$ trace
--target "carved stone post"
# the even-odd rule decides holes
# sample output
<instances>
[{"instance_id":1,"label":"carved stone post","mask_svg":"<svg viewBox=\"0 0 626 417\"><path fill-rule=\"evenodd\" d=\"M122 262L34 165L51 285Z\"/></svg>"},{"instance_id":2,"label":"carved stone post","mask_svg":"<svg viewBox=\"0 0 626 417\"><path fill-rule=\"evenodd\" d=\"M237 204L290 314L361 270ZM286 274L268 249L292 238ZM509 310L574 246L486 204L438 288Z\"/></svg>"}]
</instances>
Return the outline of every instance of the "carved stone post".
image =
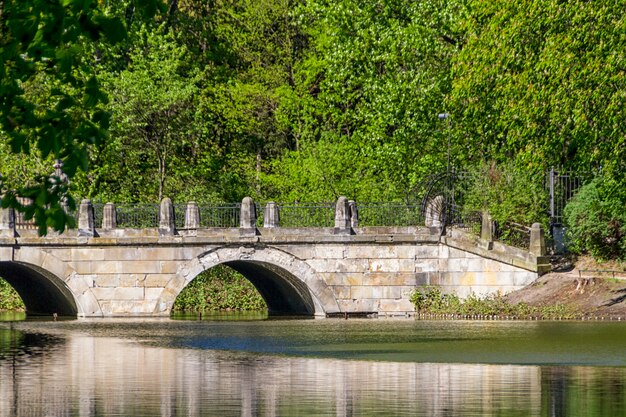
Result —
<instances>
[{"instance_id":1,"label":"carved stone post","mask_svg":"<svg viewBox=\"0 0 626 417\"><path fill-rule=\"evenodd\" d=\"M337 201L335 211L335 223L334 234L351 234L351 216L349 202L347 198L341 195Z\"/></svg>"},{"instance_id":2,"label":"carved stone post","mask_svg":"<svg viewBox=\"0 0 626 417\"><path fill-rule=\"evenodd\" d=\"M242 235L256 235L257 233L256 223L257 219L256 206L252 198L248 197L244 197L241 204L240 213L240 231Z\"/></svg>"},{"instance_id":3,"label":"carved stone post","mask_svg":"<svg viewBox=\"0 0 626 417\"><path fill-rule=\"evenodd\" d=\"M200 226L200 220L199 209L197 203L193 201L189 201L186 207L185 218L185 229L198 229Z\"/></svg>"},{"instance_id":4,"label":"carved stone post","mask_svg":"<svg viewBox=\"0 0 626 417\"><path fill-rule=\"evenodd\" d=\"M274 228L279 227L280 223L280 219L278 206L273 202L268 202L265 209L264 216L264 228Z\"/></svg>"},{"instance_id":5,"label":"carved stone post","mask_svg":"<svg viewBox=\"0 0 626 417\"><path fill-rule=\"evenodd\" d=\"M94 237L96 235L95 230L95 222L94 209L92 204L89 199L83 199L80 204L79 208L78 225L78 236Z\"/></svg>"},{"instance_id":6,"label":"carved stone post","mask_svg":"<svg viewBox=\"0 0 626 417\"><path fill-rule=\"evenodd\" d=\"M533 254L537 256L545 256L547 252L546 251L546 245L544 233L541 223L534 223L531 228L530 237L530 242L529 251Z\"/></svg>"},{"instance_id":7,"label":"carved stone post","mask_svg":"<svg viewBox=\"0 0 626 417\"><path fill-rule=\"evenodd\" d=\"M114 203L108 202L110 203L106 203L103 209L102 229L107 230L117 229L117 222L116 209Z\"/></svg>"},{"instance_id":8,"label":"carved stone post","mask_svg":"<svg viewBox=\"0 0 626 417\"><path fill-rule=\"evenodd\" d=\"M174 208L172 202L170 198L166 197L161 201L159 215L159 235L172 235L176 234L175 221L174 212Z\"/></svg>"},{"instance_id":9,"label":"carved stone post","mask_svg":"<svg viewBox=\"0 0 626 417\"><path fill-rule=\"evenodd\" d=\"M444 200L443 196L439 195L433 198L429 199L426 204L424 218L426 228L427 227L442 227L442 216L444 208Z\"/></svg>"},{"instance_id":10,"label":"carved stone post","mask_svg":"<svg viewBox=\"0 0 626 417\"><path fill-rule=\"evenodd\" d=\"M8 208L0 209L0 237L16 237L15 220L15 213L14 208L10 207Z\"/></svg>"},{"instance_id":11,"label":"carved stone post","mask_svg":"<svg viewBox=\"0 0 626 417\"><path fill-rule=\"evenodd\" d=\"M358 216L358 210L356 202L353 200L349 200L348 205L349 205L350 213L350 224L352 228L354 228L358 227L359 223Z\"/></svg>"}]
</instances>

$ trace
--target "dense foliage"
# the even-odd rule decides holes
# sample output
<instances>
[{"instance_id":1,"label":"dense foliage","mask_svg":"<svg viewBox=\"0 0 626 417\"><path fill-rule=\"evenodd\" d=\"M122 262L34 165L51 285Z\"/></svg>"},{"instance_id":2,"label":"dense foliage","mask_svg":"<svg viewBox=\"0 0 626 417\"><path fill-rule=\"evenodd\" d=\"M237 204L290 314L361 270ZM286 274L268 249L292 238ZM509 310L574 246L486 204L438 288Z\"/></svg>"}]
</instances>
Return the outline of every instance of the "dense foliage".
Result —
<instances>
[{"instance_id":1,"label":"dense foliage","mask_svg":"<svg viewBox=\"0 0 626 417\"><path fill-rule=\"evenodd\" d=\"M509 162L499 165L482 163L468 173L469 175L467 189L463 203L463 209L466 214L474 212L488 212L494 221L501 225L511 222L527 225L537 222L547 223L547 196L544 186L544 175L543 171L537 175L513 163Z\"/></svg>"},{"instance_id":2,"label":"dense foliage","mask_svg":"<svg viewBox=\"0 0 626 417\"><path fill-rule=\"evenodd\" d=\"M242 310L246 311L267 309L265 302L250 282L233 270L225 266L219 265L204 272L194 279L178 296L174 305L174 311L191 311L198 312L205 311Z\"/></svg>"},{"instance_id":3,"label":"dense foliage","mask_svg":"<svg viewBox=\"0 0 626 417\"><path fill-rule=\"evenodd\" d=\"M10 310L13 311L20 310L18 311L23 311L25 307L21 299L15 290L4 280L0 277L0 311Z\"/></svg>"},{"instance_id":4,"label":"dense foliage","mask_svg":"<svg viewBox=\"0 0 626 417\"><path fill-rule=\"evenodd\" d=\"M449 153L453 164L481 167L493 163L504 173L513 165L523 181L537 181L550 165L578 168L600 167L618 182L624 183L626 139L623 121L626 101L624 84L626 5L618 2L497 1L384 1L376 2L309 0L219 1L129 0L106 2L70 0L44 3L2 2L2 137L7 144L0 148L7 191L38 177L28 195L38 196L48 210L32 214L54 217L48 224L64 223L51 212L64 190L43 180L52 171L50 158L62 158L75 195L103 201L156 201L164 195L177 200L238 201L247 194L261 200L331 201L341 194L361 200L412 200L415 187L429 175L445 168ZM28 164L7 159L14 152L30 153ZM15 204L11 192L2 199L2 205ZM442 111L451 115L445 123L436 118Z\"/></svg>"}]
</instances>

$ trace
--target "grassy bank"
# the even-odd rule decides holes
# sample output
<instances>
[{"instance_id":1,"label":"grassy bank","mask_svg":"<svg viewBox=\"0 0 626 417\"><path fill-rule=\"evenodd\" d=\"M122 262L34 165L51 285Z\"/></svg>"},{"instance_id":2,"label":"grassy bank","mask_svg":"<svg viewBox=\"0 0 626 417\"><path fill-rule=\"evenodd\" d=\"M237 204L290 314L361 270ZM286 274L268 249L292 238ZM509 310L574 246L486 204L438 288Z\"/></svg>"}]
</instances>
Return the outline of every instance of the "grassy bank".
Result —
<instances>
[{"instance_id":1,"label":"grassy bank","mask_svg":"<svg viewBox=\"0 0 626 417\"><path fill-rule=\"evenodd\" d=\"M465 299L461 299L455 295L442 293L438 287L432 286L425 286L414 291L411 298L418 315L435 316L449 316L463 318L507 317L521 319L574 319L582 317L582 313L574 308L560 303L544 306L532 306L522 302L515 304L510 303L504 296L498 294L479 297L473 294Z\"/></svg>"}]
</instances>

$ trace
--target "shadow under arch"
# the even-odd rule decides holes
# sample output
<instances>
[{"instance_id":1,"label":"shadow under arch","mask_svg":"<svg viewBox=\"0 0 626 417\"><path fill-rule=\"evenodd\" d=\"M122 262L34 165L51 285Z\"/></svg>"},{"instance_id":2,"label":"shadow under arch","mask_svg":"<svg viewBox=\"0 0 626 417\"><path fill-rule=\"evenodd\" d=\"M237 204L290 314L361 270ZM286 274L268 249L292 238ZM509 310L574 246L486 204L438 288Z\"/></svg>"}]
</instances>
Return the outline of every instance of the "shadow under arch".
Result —
<instances>
[{"instance_id":1,"label":"shadow under arch","mask_svg":"<svg viewBox=\"0 0 626 417\"><path fill-rule=\"evenodd\" d=\"M40 267L30 264L12 261L0 262L0 276L13 287L22 299L26 308L27 315L52 315L55 313L61 316L77 316L78 312L78 308L76 302L72 293L63 281L51 273Z\"/></svg>"},{"instance_id":2,"label":"shadow under arch","mask_svg":"<svg viewBox=\"0 0 626 417\"><path fill-rule=\"evenodd\" d=\"M239 247L241 248L223 247L208 252L188 262L184 267L179 270L179 277L184 279L171 280L164 290L162 298L157 304L163 310L169 306L170 311L178 294L197 276L204 271L221 264L228 266L241 274L254 285L266 302L269 315L295 315L324 316L330 313L339 313L339 307L333 292L308 264L292 255L278 249L266 247L257 248Z\"/></svg>"},{"instance_id":3,"label":"shadow under arch","mask_svg":"<svg viewBox=\"0 0 626 417\"><path fill-rule=\"evenodd\" d=\"M305 284L294 277L284 270L270 264L260 262L240 261L222 263L238 272L249 280L254 286L265 301L270 315L315 315L315 306L312 297Z\"/></svg>"}]
</instances>

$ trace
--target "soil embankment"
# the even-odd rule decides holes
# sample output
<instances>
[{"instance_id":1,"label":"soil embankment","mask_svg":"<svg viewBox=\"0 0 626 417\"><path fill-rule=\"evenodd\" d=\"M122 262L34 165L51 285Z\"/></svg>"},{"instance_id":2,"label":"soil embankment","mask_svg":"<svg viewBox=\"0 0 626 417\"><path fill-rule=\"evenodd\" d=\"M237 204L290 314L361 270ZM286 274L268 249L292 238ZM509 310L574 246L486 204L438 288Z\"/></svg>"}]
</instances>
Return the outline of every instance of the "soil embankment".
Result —
<instances>
[{"instance_id":1,"label":"soil embankment","mask_svg":"<svg viewBox=\"0 0 626 417\"><path fill-rule=\"evenodd\" d=\"M544 275L532 284L520 290L508 294L505 298L512 304L523 302L532 306L542 307L559 304L567 306L585 316L590 316L626 319L626 264L614 262L609 262L600 264L589 258L580 258L574 262L564 262L554 267L554 271Z\"/></svg>"}]
</instances>

